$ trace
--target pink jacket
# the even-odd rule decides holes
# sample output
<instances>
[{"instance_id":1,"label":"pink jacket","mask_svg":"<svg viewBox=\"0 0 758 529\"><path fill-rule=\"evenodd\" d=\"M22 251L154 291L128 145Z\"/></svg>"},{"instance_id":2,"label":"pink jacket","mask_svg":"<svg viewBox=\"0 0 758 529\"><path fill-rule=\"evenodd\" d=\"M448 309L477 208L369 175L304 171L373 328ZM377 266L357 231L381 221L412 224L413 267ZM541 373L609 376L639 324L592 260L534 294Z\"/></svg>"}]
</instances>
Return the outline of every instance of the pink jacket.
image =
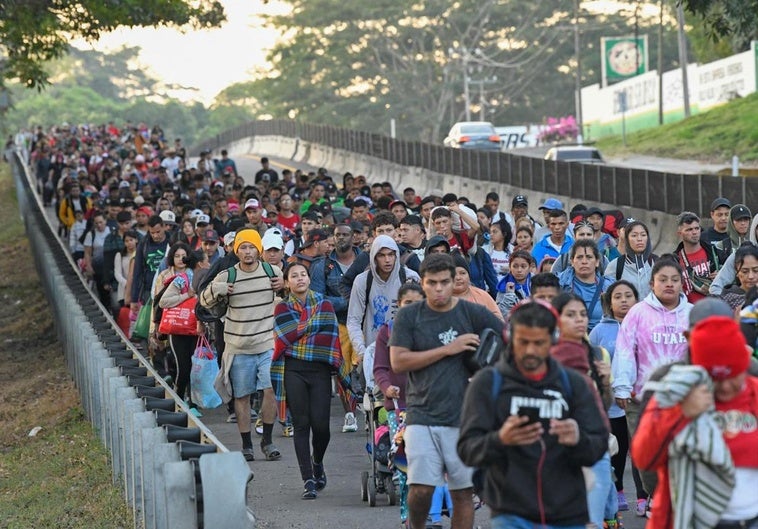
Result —
<instances>
[{"instance_id":1,"label":"pink jacket","mask_svg":"<svg viewBox=\"0 0 758 529\"><path fill-rule=\"evenodd\" d=\"M692 306L687 300L684 294L680 294L680 303L676 308L670 311L663 306L651 291L641 302L632 307L622 323L618 333L615 352L612 362L612 387L615 398L628 398L642 394L643 385L657 368L663 365L682 360L687 353L688 347L686 338L683 333L689 328L689 312Z\"/></svg>"}]
</instances>

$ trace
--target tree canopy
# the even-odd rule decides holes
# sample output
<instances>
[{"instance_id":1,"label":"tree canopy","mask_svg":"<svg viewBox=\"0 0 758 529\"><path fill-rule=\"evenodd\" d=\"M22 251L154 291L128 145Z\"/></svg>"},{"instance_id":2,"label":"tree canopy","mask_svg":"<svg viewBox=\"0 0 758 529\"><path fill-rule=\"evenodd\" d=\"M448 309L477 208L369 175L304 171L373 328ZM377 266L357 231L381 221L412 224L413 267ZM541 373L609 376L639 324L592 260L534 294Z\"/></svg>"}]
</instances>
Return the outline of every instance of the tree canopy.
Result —
<instances>
[{"instance_id":1,"label":"tree canopy","mask_svg":"<svg viewBox=\"0 0 758 529\"><path fill-rule=\"evenodd\" d=\"M687 10L702 17L711 37L715 41L722 37L729 37L733 43L733 48L737 51L743 51L749 48L750 41L758 38L758 0L684 0L684 5Z\"/></svg>"},{"instance_id":2,"label":"tree canopy","mask_svg":"<svg viewBox=\"0 0 758 529\"><path fill-rule=\"evenodd\" d=\"M472 118L476 120L483 105L485 119L502 124L541 122L544 117L569 115L574 113L574 1L526 2L519 0L408 0L354 0L348 3L331 0L282 0L291 5L291 13L267 18L283 37L267 56L273 68L248 83L239 84L226 93L238 101L249 100L257 115L297 119L388 133L391 117L396 120L400 136L438 141L451 123L464 119L464 74L468 79ZM581 35L582 83L600 82L600 37L634 34L636 21L638 33L649 33L652 47L657 31L658 17L649 20L635 14L636 2L628 2L628 9L614 14L578 12ZM667 69L675 66L676 42L672 17L667 17L664 45Z\"/></svg>"},{"instance_id":3,"label":"tree canopy","mask_svg":"<svg viewBox=\"0 0 758 529\"><path fill-rule=\"evenodd\" d=\"M69 41L78 38L84 38L91 41L97 40L101 34L123 26L128 27L166 26L202 28L219 26L225 19L224 8L218 0L0 0L0 86L4 85L6 80L19 80L29 88L41 88L47 84L49 78L44 65L51 60L62 57L69 49Z\"/></svg>"}]
</instances>

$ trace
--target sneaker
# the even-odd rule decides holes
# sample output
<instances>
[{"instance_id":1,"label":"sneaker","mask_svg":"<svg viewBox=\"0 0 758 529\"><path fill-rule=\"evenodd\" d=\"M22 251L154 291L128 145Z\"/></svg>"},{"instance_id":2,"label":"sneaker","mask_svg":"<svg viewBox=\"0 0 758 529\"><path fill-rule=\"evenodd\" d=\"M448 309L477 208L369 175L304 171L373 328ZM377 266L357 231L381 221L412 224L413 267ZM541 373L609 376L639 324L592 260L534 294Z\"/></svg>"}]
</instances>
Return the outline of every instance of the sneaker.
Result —
<instances>
[{"instance_id":1,"label":"sneaker","mask_svg":"<svg viewBox=\"0 0 758 529\"><path fill-rule=\"evenodd\" d=\"M253 448L243 448L241 451L246 461L253 461L255 460Z\"/></svg>"},{"instance_id":2,"label":"sneaker","mask_svg":"<svg viewBox=\"0 0 758 529\"><path fill-rule=\"evenodd\" d=\"M316 484L316 491L321 491L326 487L327 483L327 477L325 473L323 462L321 464L317 464L314 462L312 462L313 473Z\"/></svg>"},{"instance_id":3,"label":"sneaker","mask_svg":"<svg viewBox=\"0 0 758 529\"><path fill-rule=\"evenodd\" d=\"M645 517L649 519L650 518L652 514L652 510L653 500L654 499L650 498L647 503L645 515Z\"/></svg>"},{"instance_id":4,"label":"sneaker","mask_svg":"<svg viewBox=\"0 0 758 529\"><path fill-rule=\"evenodd\" d=\"M343 433L351 432L355 432L358 430L358 426L357 421L355 415L351 412L347 412L345 416L344 424L342 430Z\"/></svg>"},{"instance_id":5,"label":"sneaker","mask_svg":"<svg viewBox=\"0 0 758 529\"><path fill-rule=\"evenodd\" d=\"M636 516L640 517L644 517L646 516L647 506L648 502L647 499L638 499L636 504L636 508L635 512Z\"/></svg>"},{"instance_id":6,"label":"sneaker","mask_svg":"<svg viewBox=\"0 0 758 529\"><path fill-rule=\"evenodd\" d=\"M232 412L228 415L226 422L229 423L236 423L237 421L236 413Z\"/></svg>"},{"instance_id":7,"label":"sneaker","mask_svg":"<svg viewBox=\"0 0 758 529\"><path fill-rule=\"evenodd\" d=\"M255 430L256 434L263 436L263 419L260 417L258 417L255 422Z\"/></svg>"},{"instance_id":8,"label":"sneaker","mask_svg":"<svg viewBox=\"0 0 758 529\"><path fill-rule=\"evenodd\" d=\"M302 495L302 499L307 500L316 499L317 497L316 487L316 483L314 479L309 479L304 482L304 489Z\"/></svg>"},{"instance_id":9,"label":"sneaker","mask_svg":"<svg viewBox=\"0 0 758 529\"><path fill-rule=\"evenodd\" d=\"M618 500L618 511L627 511L629 510L629 506L625 495L623 490L617 492Z\"/></svg>"},{"instance_id":10,"label":"sneaker","mask_svg":"<svg viewBox=\"0 0 758 529\"><path fill-rule=\"evenodd\" d=\"M294 435L294 429L292 425L284 425L282 429L282 436L288 438L293 437Z\"/></svg>"},{"instance_id":11,"label":"sneaker","mask_svg":"<svg viewBox=\"0 0 758 529\"><path fill-rule=\"evenodd\" d=\"M191 407L190 409L190 413L194 416L199 418L203 416L203 415L198 408L194 407Z\"/></svg>"}]
</instances>

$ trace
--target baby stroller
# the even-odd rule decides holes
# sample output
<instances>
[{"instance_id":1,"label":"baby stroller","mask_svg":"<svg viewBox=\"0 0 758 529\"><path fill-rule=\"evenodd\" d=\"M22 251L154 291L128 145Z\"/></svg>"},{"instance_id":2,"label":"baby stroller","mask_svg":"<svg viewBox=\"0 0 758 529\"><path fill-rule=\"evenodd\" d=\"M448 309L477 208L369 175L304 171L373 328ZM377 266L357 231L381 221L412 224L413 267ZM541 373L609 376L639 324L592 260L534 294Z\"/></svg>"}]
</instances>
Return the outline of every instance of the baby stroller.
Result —
<instances>
[{"instance_id":1,"label":"baby stroller","mask_svg":"<svg viewBox=\"0 0 758 529\"><path fill-rule=\"evenodd\" d=\"M363 471L361 475L361 499L368 502L371 507L376 506L377 494L387 495L389 506L397 505L398 497L397 492L393 479L393 472L389 467L389 456L391 445L390 431L385 419L384 424L380 423L380 413L385 410L382 406L382 401L375 398L371 391L366 391L364 395L363 405L368 427L366 448L371 464L371 471Z\"/></svg>"}]
</instances>

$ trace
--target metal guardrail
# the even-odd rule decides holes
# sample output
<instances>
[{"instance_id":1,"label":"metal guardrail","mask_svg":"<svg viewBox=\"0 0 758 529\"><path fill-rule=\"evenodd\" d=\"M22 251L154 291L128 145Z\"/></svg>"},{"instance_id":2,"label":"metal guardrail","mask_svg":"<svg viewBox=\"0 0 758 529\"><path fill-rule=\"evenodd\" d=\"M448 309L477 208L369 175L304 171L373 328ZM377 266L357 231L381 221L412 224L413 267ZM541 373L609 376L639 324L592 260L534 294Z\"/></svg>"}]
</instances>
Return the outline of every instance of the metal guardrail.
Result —
<instances>
[{"instance_id":1,"label":"metal guardrail","mask_svg":"<svg viewBox=\"0 0 758 529\"><path fill-rule=\"evenodd\" d=\"M732 176L678 174L605 165L593 165L560 161L551 161L509 153L486 152L467 149L454 149L424 142L403 140L372 133L324 125L306 124L289 120L253 121L228 130L192 148L194 154L205 149L218 149L240 139L256 136L283 136L385 160L408 167L418 167L442 174L462 176L473 180L511 185L517 188L553 195L569 196L579 201L611 204L676 215L685 210L707 214L711 201L718 196L728 196L733 203L756 204L758 200L758 179Z\"/></svg>"},{"instance_id":2,"label":"metal guardrail","mask_svg":"<svg viewBox=\"0 0 758 529\"><path fill-rule=\"evenodd\" d=\"M247 488L253 476L241 452L230 452L203 423L192 415L186 405L166 383L120 330L111 316L87 287L81 274L46 215L28 169L20 155L15 152L12 165L19 207L40 280L50 304L59 341L64 351L66 362L81 396L82 407L111 456L114 484L123 489L124 497L134 512L134 527L138 529L196 529L209 528L248 529L254 527L255 519L247 504Z\"/></svg>"}]
</instances>

